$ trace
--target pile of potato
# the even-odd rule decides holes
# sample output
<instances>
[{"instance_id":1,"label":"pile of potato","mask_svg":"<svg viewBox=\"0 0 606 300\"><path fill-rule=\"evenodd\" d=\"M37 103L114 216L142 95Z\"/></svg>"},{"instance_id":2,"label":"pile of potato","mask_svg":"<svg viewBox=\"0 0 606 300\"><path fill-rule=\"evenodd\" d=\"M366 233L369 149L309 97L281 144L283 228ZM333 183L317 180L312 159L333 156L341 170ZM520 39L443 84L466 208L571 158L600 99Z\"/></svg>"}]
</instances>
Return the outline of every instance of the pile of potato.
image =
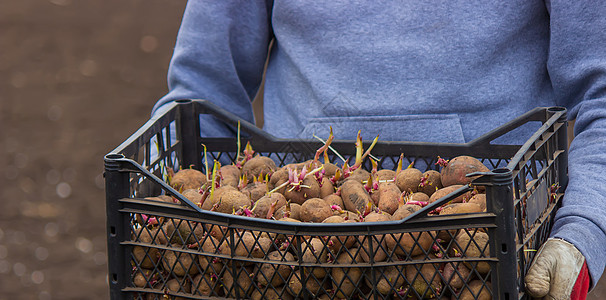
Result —
<instances>
[{"instance_id":1,"label":"pile of potato","mask_svg":"<svg viewBox=\"0 0 606 300\"><path fill-rule=\"evenodd\" d=\"M473 259L489 257L488 236L483 228L356 235L291 235L278 232L245 230L160 216L136 215L137 221L133 228L133 240L141 244L133 248L133 287L156 289L156 293L144 294L150 299L162 299L163 294L187 300L187 295L249 298L256 299L285 299L302 298L306 292L313 298L332 299L371 298L377 295L387 298L491 299L488 264ZM488 170L479 160L468 156L459 156L447 161L439 158L436 170L421 171L411 166L402 169L401 162L396 170L378 170L373 159L373 170L363 170L360 163L367 158L372 146L363 153L361 139L357 141L358 154L353 165L344 162L341 167L328 161L327 152L331 137L312 160L278 167L271 158L258 155L248 145L235 164L220 166L217 162L208 174L192 169L184 169L170 176L169 184L204 210L286 222L341 223L401 220L471 181L465 174ZM486 198L482 190L475 189L431 212L429 216L482 212L486 210ZM173 197L162 195L148 200L177 203ZM449 258L462 258L458 260L441 261ZM416 264L410 261L426 262Z\"/></svg>"}]
</instances>

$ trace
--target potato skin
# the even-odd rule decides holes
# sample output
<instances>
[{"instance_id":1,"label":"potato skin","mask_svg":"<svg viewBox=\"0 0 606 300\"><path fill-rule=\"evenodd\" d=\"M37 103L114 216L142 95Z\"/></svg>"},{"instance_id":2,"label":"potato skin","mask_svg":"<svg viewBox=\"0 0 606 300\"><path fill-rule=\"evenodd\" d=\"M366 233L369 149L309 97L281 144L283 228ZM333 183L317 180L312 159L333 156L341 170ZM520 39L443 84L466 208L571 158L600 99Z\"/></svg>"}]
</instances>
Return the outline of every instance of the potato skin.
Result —
<instances>
[{"instance_id":1,"label":"potato skin","mask_svg":"<svg viewBox=\"0 0 606 300\"><path fill-rule=\"evenodd\" d=\"M240 169L234 165L225 165L220 168L220 176L221 174L220 186L228 186L237 187L240 179L241 173Z\"/></svg>"},{"instance_id":2,"label":"potato skin","mask_svg":"<svg viewBox=\"0 0 606 300\"><path fill-rule=\"evenodd\" d=\"M364 188L363 183L353 180L346 180L341 186L341 197L343 201L345 208L346 209L353 212L357 211L364 212L368 203L372 201L369 195Z\"/></svg>"},{"instance_id":3,"label":"potato skin","mask_svg":"<svg viewBox=\"0 0 606 300\"><path fill-rule=\"evenodd\" d=\"M429 170L424 172L422 176L422 182L420 183L418 191L426 194L430 196L437 190L442 188L443 186L441 181L441 177L440 172L433 170Z\"/></svg>"},{"instance_id":4,"label":"potato skin","mask_svg":"<svg viewBox=\"0 0 606 300\"><path fill-rule=\"evenodd\" d=\"M459 299L462 300L491 300L492 298L490 289L491 283L486 281L486 286L483 285L481 280L473 280L468 284L469 288L462 289Z\"/></svg>"},{"instance_id":5,"label":"potato skin","mask_svg":"<svg viewBox=\"0 0 606 300\"><path fill-rule=\"evenodd\" d=\"M449 285L453 288L458 289L462 288L467 281L471 274L470 270L464 264L460 262L454 263L455 262L444 263L444 269L442 274L444 278L444 284Z\"/></svg>"},{"instance_id":6,"label":"potato skin","mask_svg":"<svg viewBox=\"0 0 606 300\"><path fill-rule=\"evenodd\" d=\"M251 207L252 202L251 202L250 198L241 192L236 190L227 190L219 195L216 205L215 211L223 213L230 214L236 211L245 206Z\"/></svg>"},{"instance_id":7,"label":"potato skin","mask_svg":"<svg viewBox=\"0 0 606 300\"><path fill-rule=\"evenodd\" d=\"M271 158L263 156L257 155L245 163L241 171L242 175L246 175L248 182L252 182L253 178L257 178L260 176L264 177L272 173L277 170L275 163Z\"/></svg>"},{"instance_id":8,"label":"potato skin","mask_svg":"<svg viewBox=\"0 0 606 300\"><path fill-rule=\"evenodd\" d=\"M352 247L356 242L354 237L346 235L334 235L329 237L331 238L328 243L328 247L335 253L339 253L343 250L342 247L344 247L348 249ZM334 215L322 221L322 223L352 223L356 221L350 220L345 220L342 216Z\"/></svg>"},{"instance_id":9,"label":"potato skin","mask_svg":"<svg viewBox=\"0 0 606 300\"><path fill-rule=\"evenodd\" d=\"M217 279L210 276L210 274L199 274L194 277L193 282L193 286L196 288L197 294L204 296L213 296L211 295L217 296L220 289L220 285Z\"/></svg>"},{"instance_id":10,"label":"potato skin","mask_svg":"<svg viewBox=\"0 0 606 300\"><path fill-rule=\"evenodd\" d=\"M407 281L411 282L411 288L415 290L422 298L434 298L437 296L431 291L441 290L442 286L441 278L438 273L440 273L436 265L432 264L422 264L418 271L419 265L406 265L406 277ZM433 278L431 285L432 290L425 280L429 280ZM423 257L412 258L415 260L423 260ZM424 276L418 275L419 271L423 275ZM415 295L413 292L411 295Z\"/></svg>"},{"instance_id":11,"label":"potato skin","mask_svg":"<svg viewBox=\"0 0 606 300\"><path fill-rule=\"evenodd\" d=\"M302 261L308 263L325 263L328 261L329 255L328 247L326 247L323 241L318 238L305 239L307 240L302 241L301 248L303 252ZM325 268L321 267L309 267L305 269L305 273L310 273L314 275L318 279L324 278L329 270Z\"/></svg>"},{"instance_id":12,"label":"potato skin","mask_svg":"<svg viewBox=\"0 0 606 300\"><path fill-rule=\"evenodd\" d=\"M455 238L456 243L455 247L458 251L458 252L463 254L463 257L471 258L484 257L490 257L490 248L488 244L488 234L480 231L473 232L473 231L468 232L468 233L462 230ZM490 270L490 265L486 262L481 262L475 263L465 262L465 264L470 270L475 265L476 270L481 274L487 274ZM469 236L472 235L474 241L471 241L472 237Z\"/></svg>"},{"instance_id":13,"label":"potato skin","mask_svg":"<svg viewBox=\"0 0 606 300\"><path fill-rule=\"evenodd\" d=\"M402 192L410 192L414 193L418 191L421 180L423 173L419 170L415 168L408 168L401 171L397 175L395 183Z\"/></svg>"},{"instance_id":14,"label":"potato skin","mask_svg":"<svg viewBox=\"0 0 606 300\"><path fill-rule=\"evenodd\" d=\"M342 208L344 207L344 206L342 198L338 195L333 193L333 194L327 196L322 198L331 206L333 205L337 205Z\"/></svg>"},{"instance_id":15,"label":"potato skin","mask_svg":"<svg viewBox=\"0 0 606 300\"><path fill-rule=\"evenodd\" d=\"M395 171L387 169L381 169L383 170L378 170L376 174L377 178L377 180L382 181L384 181L391 180L392 182L395 181L396 173Z\"/></svg>"},{"instance_id":16,"label":"potato skin","mask_svg":"<svg viewBox=\"0 0 606 300\"><path fill-rule=\"evenodd\" d=\"M277 287L285 283L285 282L289 277L292 270L291 266L287 265L276 265L269 263L259 264L258 269L257 282L264 286L270 285L274 287ZM273 261L281 261L294 262L295 260L294 256L288 252L282 252L277 250L271 252L267 255L267 259Z\"/></svg>"},{"instance_id":17,"label":"potato skin","mask_svg":"<svg viewBox=\"0 0 606 300\"><path fill-rule=\"evenodd\" d=\"M237 268L234 274L232 274L232 269L228 268L222 275L223 290L226 296L232 298L236 298L236 289L240 296L241 297L247 295L249 295L252 290L254 283L251 274L253 274L253 267L246 267L244 268ZM237 285L233 284L237 281Z\"/></svg>"},{"instance_id":18,"label":"potato skin","mask_svg":"<svg viewBox=\"0 0 606 300\"><path fill-rule=\"evenodd\" d=\"M481 207L477 204L473 203L466 202L468 203L454 203L444 206L442 210L441 210L439 214L442 215L463 214L470 213L477 213L482 212L482 211Z\"/></svg>"},{"instance_id":19,"label":"potato skin","mask_svg":"<svg viewBox=\"0 0 606 300\"><path fill-rule=\"evenodd\" d=\"M239 191L241 192L247 196L253 202L255 202L262 197L265 196L268 191L267 188L267 184L264 182L254 182L248 184L243 188Z\"/></svg>"},{"instance_id":20,"label":"potato skin","mask_svg":"<svg viewBox=\"0 0 606 300\"><path fill-rule=\"evenodd\" d=\"M332 268L331 274L333 280L332 285L334 290L336 291L335 296L339 299L350 299L358 287L364 271L360 268L350 267L352 268ZM361 263L360 254L353 258L347 253L342 253L336 258L337 264ZM350 251L352 254L358 251L354 249Z\"/></svg>"},{"instance_id":21,"label":"potato skin","mask_svg":"<svg viewBox=\"0 0 606 300\"><path fill-rule=\"evenodd\" d=\"M399 208L399 198L401 194L400 190L395 183L389 182L379 184L378 194L379 194L378 206L380 210L392 214Z\"/></svg>"},{"instance_id":22,"label":"potato skin","mask_svg":"<svg viewBox=\"0 0 606 300\"><path fill-rule=\"evenodd\" d=\"M324 198L329 195L334 194L335 190L335 189L332 183L328 177L323 177L322 181L321 182L320 189L319 198Z\"/></svg>"},{"instance_id":23,"label":"potato skin","mask_svg":"<svg viewBox=\"0 0 606 300\"><path fill-rule=\"evenodd\" d=\"M374 257L372 259L376 262L384 261L387 257L386 249L387 249L385 239L383 235L365 235L358 238L360 242L360 252L359 254L364 262L370 262L371 259L370 253L374 253ZM372 212L364 218L364 222L377 222L390 221L391 217L389 214L383 213Z\"/></svg>"},{"instance_id":24,"label":"potato skin","mask_svg":"<svg viewBox=\"0 0 606 300\"><path fill-rule=\"evenodd\" d=\"M473 196L472 196L470 200L467 202L472 203L474 203L480 206L481 210L484 212L486 212L486 195L484 194L477 194Z\"/></svg>"},{"instance_id":25,"label":"potato skin","mask_svg":"<svg viewBox=\"0 0 606 300\"><path fill-rule=\"evenodd\" d=\"M278 193L272 193L262 197L258 200L256 202L254 206L253 213L255 213L256 217L261 218L266 218L272 204L276 202L274 213L280 208L286 205L286 199L282 194Z\"/></svg>"},{"instance_id":26,"label":"potato skin","mask_svg":"<svg viewBox=\"0 0 606 300\"><path fill-rule=\"evenodd\" d=\"M460 188L464 185L451 185L438 190L434 193L432 195L429 199L429 203L432 203L441 198L453 192L459 188ZM471 191L466 193L465 193L458 197L457 197L449 202L451 203L460 203L467 199L471 199Z\"/></svg>"},{"instance_id":27,"label":"potato skin","mask_svg":"<svg viewBox=\"0 0 606 300\"><path fill-rule=\"evenodd\" d=\"M274 212L274 217L279 220L286 217L298 220L300 220L300 214L302 207L300 204L294 203L290 203L276 210L275 214Z\"/></svg>"},{"instance_id":28,"label":"potato skin","mask_svg":"<svg viewBox=\"0 0 606 300\"><path fill-rule=\"evenodd\" d=\"M268 189L271 191L275 189L275 188L288 181L288 170L284 168L281 168L273 173L270 177L270 179L268 183ZM286 187L283 187L275 191L281 194L284 194Z\"/></svg>"},{"instance_id":29,"label":"potato skin","mask_svg":"<svg viewBox=\"0 0 606 300\"><path fill-rule=\"evenodd\" d=\"M488 172L489 170L485 165L475 158L470 156L459 156L450 160L446 166L442 168L440 174L442 186L461 185L469 184L473 179L472 177L466 177L466 175L475 172Z\"/></svg>"},{"instance_id":30,"label":"potato skin","mask_svg":"<svg viewBox=\"0 0 606 300\"><path fill-rule=\"evenodd\" d=\"M198 255L198 261L200 265L200 270L205 273L211 274L212 273L220 273L223 267L221 260L212 255ZM205 240L201 241L201 252L208 254L216 254L220 253L220 242L212 236L208 236Z\"/></svg>"},{"instance_id":31,"label":"potato skin","mask_svg":"<svg viewBox=\"0 0 606 300\"><path fill-rule=\"evenodd\" d=\"M297 299L303 298L303 286L301 278L301 274L299 270L294 270L291 274L287 284L289 288L287 290L291 295ZM320 292L322 287L317 281L312 279L313 280L307 280L305 288L313 297L311 298L316 298Z\"/></svg>"},{"instance_id":32,"label":"potato skin","mask_svg":"<svg viewBox=\"0 0 606 300\"><path fill-rule=\"evenodd\" d=\"M207 180L206 175L200 171L193 169L182 169L177 172L170 180L170 184L176 191L191 189L199 189Z\"/></svg>"},{"instance_id":33,"label":"potato skin","mask_svg":"<svg viewBox=\"0 0 606 300\"><path fill-rule=\"evenodd\" d=\"M199 272L198 268L195 266L192 254L172 251L167 249L163 254L162 264L165 270L171 270L177 276L182 277L187 274L192 275L198 274ZM173 248L180 248L181 246L173 243Z\"/></svg>"},{"instance_id":34,"label":"potato skin","mask_svg":"<svg viewBox=\"0 0 606 300\"><path fill-rule=\"evenodd\" d=\"M378 280L378 282L374 285L369 281L370 277L366 276L366 282L368 286L374 286L379 293L386 295L393 294L405 284L405 266L389 266L387 267L375 267L375 275Z\"/></svg>"},{"instance_id":35,"label":"potato skin","mask_svg":"<svg viewBox=\"0 0 606 300\"><path fill-rule=\"evenodd\" d=\"M322 199L318 198L312 198L307 200L301 205L300 220L304 222L309 222L320 223L325 219L333 215L331 208L327 202Z\"/></svg>"},{"instance_id":36,"label":"potato skin","mask_svg":"<svg viewBox=\"0 0 606 300\"><path fill-rule=\"evenodd\" d=\"M308 199L313 198L318 198L320 195L320 188L319 184L316 179L312 176L308 176L302 181L302 185L307 187L302 187L298 190L294 189L291 190L291 186L287 184L284 194L285 198L293 203L302 204Z\"/></svg>"}]
</instances>

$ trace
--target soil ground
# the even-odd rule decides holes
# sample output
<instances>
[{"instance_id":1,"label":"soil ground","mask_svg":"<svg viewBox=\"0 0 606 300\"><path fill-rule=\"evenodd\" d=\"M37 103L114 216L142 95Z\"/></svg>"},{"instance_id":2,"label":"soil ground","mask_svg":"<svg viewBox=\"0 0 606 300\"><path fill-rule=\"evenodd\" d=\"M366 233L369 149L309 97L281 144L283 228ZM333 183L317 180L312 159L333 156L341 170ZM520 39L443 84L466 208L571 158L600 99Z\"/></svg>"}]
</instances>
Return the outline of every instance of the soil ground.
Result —
<instances>
[{"instance_id":1,"label":"soil ground","mask_svg":"<svg viewBox=\"0 0 606 300\"><path fill-rule=\"evenodd\" d=\"M10 1L0 1L0 174L0 299L108 299L105 235L105 206L102 158L146 121L154 102L166 92L166 71L186 0L28 0ZM595 290L590 299L606 299L606 281Z\"/></svg>"}]
</instances>

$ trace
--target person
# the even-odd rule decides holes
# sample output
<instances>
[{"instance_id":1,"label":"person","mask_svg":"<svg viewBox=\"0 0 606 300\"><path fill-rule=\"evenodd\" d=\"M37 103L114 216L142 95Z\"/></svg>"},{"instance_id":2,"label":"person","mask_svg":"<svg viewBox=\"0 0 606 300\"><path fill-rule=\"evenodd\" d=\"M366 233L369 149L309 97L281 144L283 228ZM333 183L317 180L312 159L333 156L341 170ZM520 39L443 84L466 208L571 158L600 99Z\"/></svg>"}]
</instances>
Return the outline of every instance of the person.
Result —
<instances>
[{"instance_id":1,"label":"person","mask_svg":"<svg viewBox=\"0 0 606 300\"><path fill-rule=\"evenodd\" d=\"M316 1L224 1L188 1L168 73L169 92L154 106L154 113L160 113L168 102L178 99L208 99L246 120L254 122L251 103L262 81L264 62L268 59L264 91L264 130L278 137L291 138L310 138L312 134L326 135L330 124L338 138L352 139L361 127L369 137L380 133L383 140L394 140L459 143L468 141L536 107L565 106L570 119L576 119L574 130L575 138L569 147L569 181L562 207L558 210L549 240L540 250L527 277L526 289L532 296L566 300L574 292L582 297L598 282L606 263L606 187L603 183L606 170L606 54L603 47L606 40L606 3L597 1L531 1L525 0L473 2L465 1ZM234 135L233 129L209 119L204 134L211 136ZM536 128L529 127L502 138L501 143L522 143Z\"/></svg>"}]
</instances>

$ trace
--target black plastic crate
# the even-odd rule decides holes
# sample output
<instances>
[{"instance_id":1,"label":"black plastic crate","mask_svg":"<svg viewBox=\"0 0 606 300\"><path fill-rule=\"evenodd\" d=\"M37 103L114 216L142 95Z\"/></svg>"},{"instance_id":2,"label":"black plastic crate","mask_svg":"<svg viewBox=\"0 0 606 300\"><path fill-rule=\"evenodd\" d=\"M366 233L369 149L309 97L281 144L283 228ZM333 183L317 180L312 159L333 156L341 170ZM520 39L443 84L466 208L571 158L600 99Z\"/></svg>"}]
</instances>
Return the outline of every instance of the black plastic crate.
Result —
<instances>
[{"instance_id":1,"label":"black plastic crate","mask_svg":"<svg viewBox=\"0 0 606 300\"><path fill-rule=\"evenodd\" d=\"M317 224L284 222L204 211L166 184L167 170L190 167L204 171L203 143L212 159L232 161L236 158L236 138L201 138L201 115L211 115L235 128L238 121L235 116L207 101L178 100L165 114L149 121L127 140L105 157L109 275L111 299L201 299L218 297L263 299L316 298L324 299L343 298L403 299L460 297L461 293L469 293L469 285L478 285L494 299L525 299L523 279L538 248L546 240L567 181L567 135L566 110L558 107L535 109L467 144L445 144L386 141L377 143L371 154L380 159L379 166L396 166L401 153L405 154L403 165L411 163L433 169L438 155L447 159L461 155L470 155L479 159L492 170L460 189L400 221L365 223ZM322 143L315 140L277 139L246 122L241 122L242 145L249 141L256 152L273 158L279 166L290 162L311 159ZM427 216L429 212L477 186L485 186L488 212L447 216ZM524 145L498 145L490 142L529 122L540 122L541 126ZM465 277L462 287L456 289L444 284L443 267L465 265L471 275L455 272L455 277ZM355 156L354 141L336 140L331 145L345 157ZM180 203L168 203L143 198L161 194L172 195ZM465 255L466 250L477 250L478 256ZM243 240L254 241L249 249Z\"/></svg>"}]
</instances>

